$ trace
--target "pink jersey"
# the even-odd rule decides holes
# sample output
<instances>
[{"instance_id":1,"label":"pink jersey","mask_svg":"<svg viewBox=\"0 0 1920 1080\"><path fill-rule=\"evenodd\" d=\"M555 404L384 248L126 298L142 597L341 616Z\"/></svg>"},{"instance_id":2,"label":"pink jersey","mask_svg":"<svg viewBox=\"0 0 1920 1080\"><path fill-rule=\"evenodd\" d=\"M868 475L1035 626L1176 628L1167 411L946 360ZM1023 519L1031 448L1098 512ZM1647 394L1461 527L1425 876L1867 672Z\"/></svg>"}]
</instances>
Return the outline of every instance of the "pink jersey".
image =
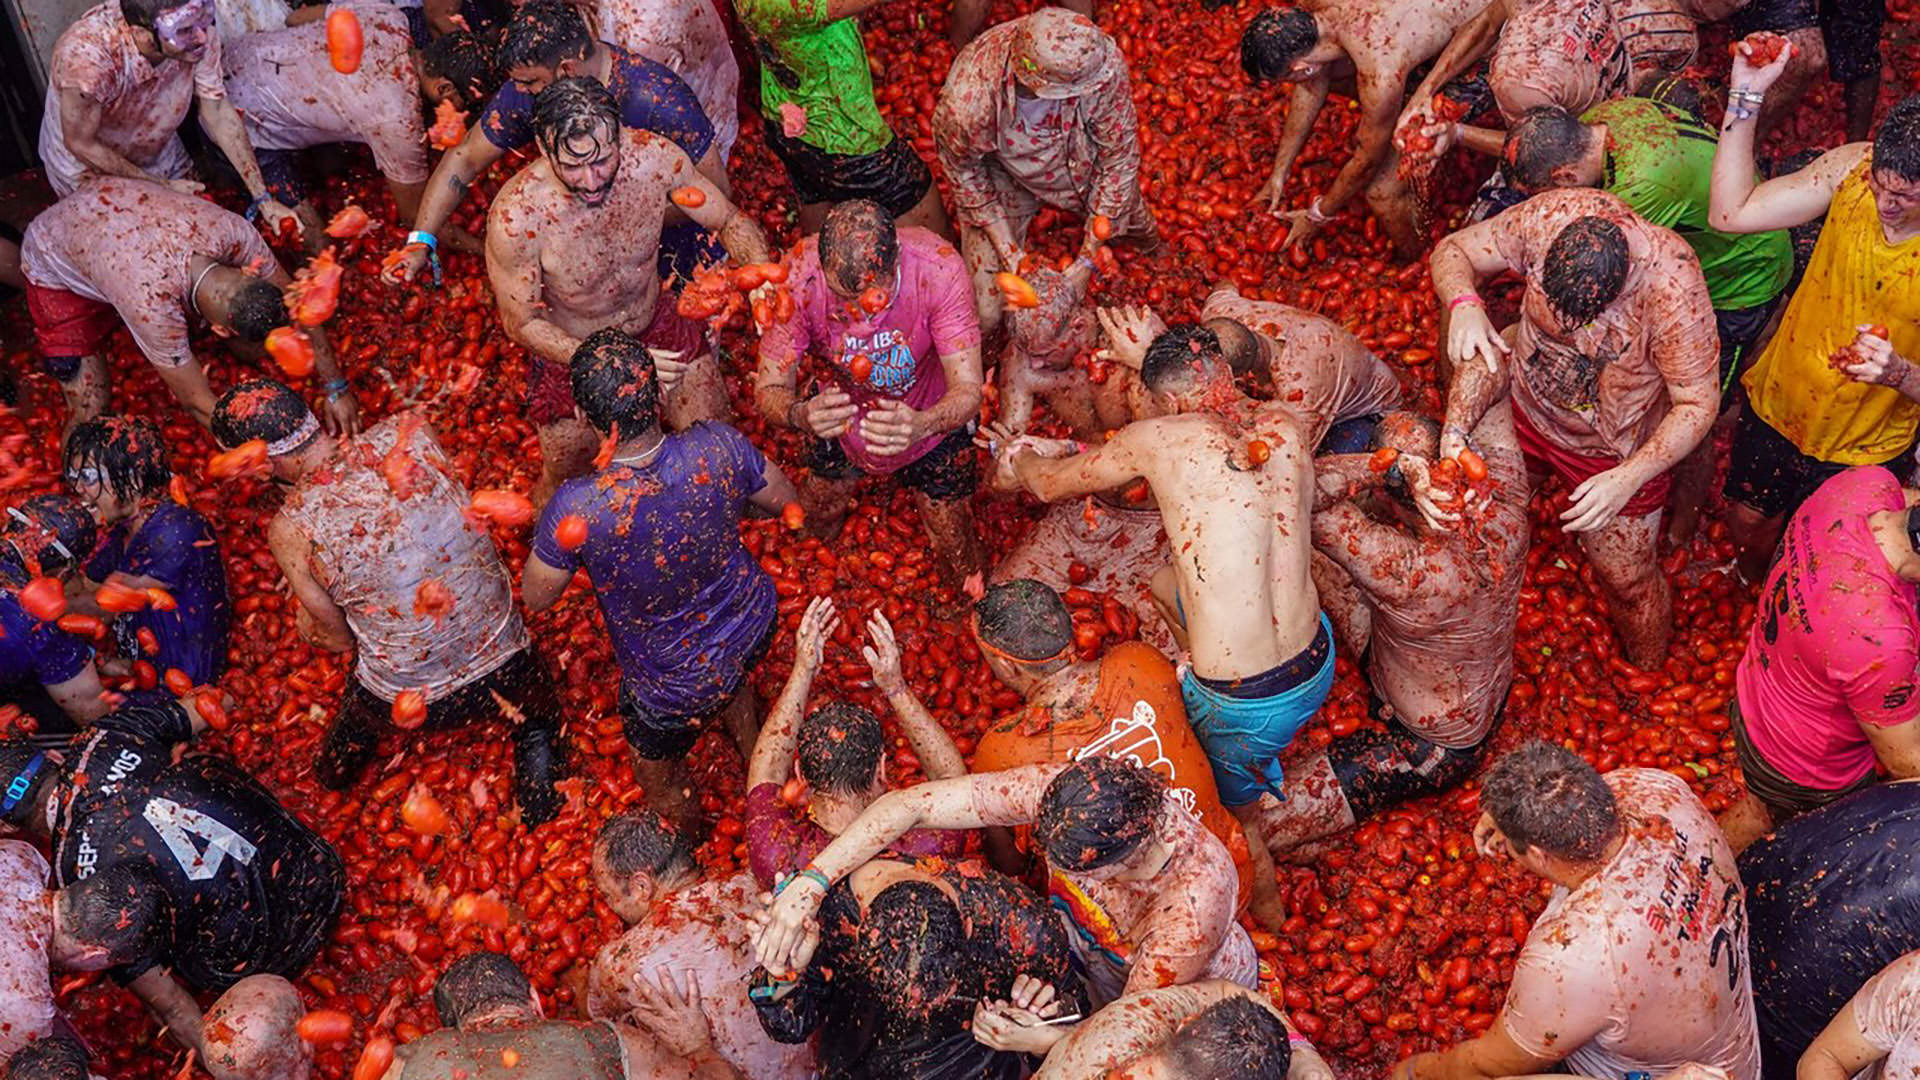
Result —
<instances>
[{"instance_id":1,"label":"pink jersey","mask_svg":"<svg viewBox=\"0 0 1920 1080\"><path fill-rule=\"evenodd\" d=\"M327 52L325 19L295 27L241 36L226 45L225 71L229 94L242 116L255 150L296 150L329 143L356 142L368 144L381 175L396 184L423 183L429 176L425 126L421 108L419 81L411 58L408 22L400 9L384 2L354 2L329 6L348 8L358 17L364 40L361 66L352 76L334 71Z\"/></svg>"},{"instance_id":2,"label":"pink jersey","mask_svg":"<svg viewBox=\"0 0 1920 1080\"><path fill-rule=\"evenodd\" d=\"M739 67L715 0L597 0L597 28L601 38L673 69L692 89L713 128L715 145L723 162L728 160L739 131Z\"/></svg>"},{"instance_id":3,"label":"pink jersey","mask_svg":"<svg viewBox=\"0 0 1920 1080\"><path fill-rule=\"evenodd\" d=\"M1338 324L1309 312L1277 303L1246 299L1232 286L1221 287L1208 296L1201 314L1201 320L1224 319L1239 323L1266 341L1274 400L1290 403L1310 421L1309 441L1316 446L1331 425L1347 420L1387 412L1400 406L1402 387L1391 369Z\"/></svg>"},{"instance_id":4,"label":"pink jersey","mask_svg":"<svg viewBox=\"0 0 1920 1080\"><path fill-rule=\"evenodd\" d=\"M1920 709L1914 700L1916 662L1920 660L1920 588L1896 575L1870 532L1868 516L1878 511L1904 509L1906 497L1894 475L1880 466L1861 466L1833 476L1802 504L1787 527L1782 554L1770 573L1737 675L1738 702L1749 740L1766 763L1797 784L1829 791L1845 788L1873 772L1876 759L1864 726L1886 727L1912 720Z\"/></svg>"},{"instance_id":5,"label":"pink jersey","mask_svg":"<svg viewBox=\"0 0 1920 1080\"><path fill-rule=\"evenodd\" d=\"M49 864L32 845L16 840L0 840L0 1063L17 1050L51 1031L57 1011L49 973L48 945L53 931Z\"/></svg>"},{"instance_id":6,"label":"pink jersey","mask_svg":"<svg viewBox=\"0 0 1920 1080\"><path fill-rule=\"evenodd\" d=\"M811 1044L784 1045L769 1038L743 988L757 964L753 945L758 927L749 916L757 909L759 889L750 873L741 873L725 879L704 881L676 892L656 904L649 917L601 948L590 970L587 1011L595 1020L624 1021L635 1006L634 982L640 978L652 982L664 976L683 988L689 971L698 977L716 1051L751 1080L776 1080L809 1075L815 1066Z\"/></svg>"},{"instance_id":7,"label":"pink jersey","mask_svg":"<svg viewBox=\"0 0 1920 1080\"><path fill-rule=\"evenodd\" d=\"M1920 952L1910 952L1888 966L1862 986L1847 1007L1864 1041L1887 1056L1860 1074L1863 1080L1909 1080L1920 1075Z\"/></svg>"},{"instance_id":8,"label":"pink jersey","mask_svg":"<svg viewBox=\"0 0 1920 1080\"><path fill-rule=\"evenodd\" d=\"M1516 1045L1537 1058L1562 1061L1574 1075L1614 1078L1642 1070L1659 1076L1689 1061L1721 1068L1735 1080L1759 1080L1760 1062L1748 956L1745 898L1731 848L1705 804L1678 778L1656 770L1632 768L1606 773L1626 828L1625 843L1611 861L1571 892L1557 887L1521 951L1499 1020Z\"/></svg>"},{"instance_id":9,"label":"pink jersey","mask_svg":"<svg viewBox=\"0 0 1920 1080\"><path fill-rule=\"evenodd\" d=\"M1226 846L1204 827L1175 791L1167 795L1164 838L1174 854L1160 874L1148 881L1069 879L1095 908L1067 901L1070 939L1087 966L1090 987L1099 1005L1129 993L1210 979L1224 979L1249 988L1257 986L1258 960L1247 932L1236 921L1240 875ZM1047 785L1068 765L1045 763L978 775L972 798L973 808L984 824L1010 826L1034 823ZM1124 953L1124 973L1113 969L1113 959Z\"/></svg>"},{"instance_id":10,"label":"pink jersey","mask_svg":"<svg viewBox=\"0 0 1920 1080\"><path fill-rule=\"evenodd\" d=\"M188 318L198 312L189 295L193 285L188 263L196 253L231 266L273 265L275 257L257 230L242 217L203 199L146 181L114 177L91 177L80 188L35 218L26 230L21 249L22 273L37 287L65 290L113 306L147 359L160 367L176 367L193 359L188 336Z\"/></svg>"},{"instance_id":11,"label":"pink jersey","mask_svg":"<svg viewBox=\"0 0 1920 1080\"><path fill-rule=\"evenodd\" d=\"M788 371L809 351L823 355L835 373L836 383L863 411L883 399L896 399L923 411L943 399L948 387L941 359L980 345L981 338L969 272L957 249L938 236L917 226L898 229L898 283L890 306L873 316L832 294L820 265L816 237L803 239L791 277L796 312L790 321L772 326L761 338L760 355ZM894 457L879 457L867 451L858 419L839 441L852 463L870 474L887 474L909 465L933 449L948 433L934 432ZM863 380L854 380L850 368L856 357L865 357L872 368Z\"/></svg>"},{"instance_id":12,"label":"pink jersey","mask_svg":"<svg viewBox=\"0 0 1920 1080\"><path fill-rule=\"evenodd\" d=\"M530 643L514 602L508 573L488 533L463 519L470 498L464 486L450 474L444 452L428 432L416 429L406 449L414 464L412 488L402 500L386 477L381 461L397 445L409 413L387 419L342 442L332 458L310 474L288 495L280 512L311 540L313 572L347 619L356 640L356 678L369 690L389 702L402 690L416 689L431 702L489 674ZM415 596L429 579L441 581L456 599L451 611L439 616L415 613Z\"/></svg>"},{"instance_id":13,"label":"pink jersey","mask_svg":"<svg viewBox=\"0 0 1920 1080\"><path fill-rule=\"evenodd\" d=\"M217 36L212 37L204 54L194 64L170 58L153 65L141 55L116 0L109 0L83 13L57 39L50 62L49 82L38 146L51 185L62 198L74 192L87 168L68 148L61 115L60 90L75 90L102 105L98 140L156 176L172 179L186 178L192 165L176 133L194 98L224 98L221 44Z\"/></svg>"}]
</instances>

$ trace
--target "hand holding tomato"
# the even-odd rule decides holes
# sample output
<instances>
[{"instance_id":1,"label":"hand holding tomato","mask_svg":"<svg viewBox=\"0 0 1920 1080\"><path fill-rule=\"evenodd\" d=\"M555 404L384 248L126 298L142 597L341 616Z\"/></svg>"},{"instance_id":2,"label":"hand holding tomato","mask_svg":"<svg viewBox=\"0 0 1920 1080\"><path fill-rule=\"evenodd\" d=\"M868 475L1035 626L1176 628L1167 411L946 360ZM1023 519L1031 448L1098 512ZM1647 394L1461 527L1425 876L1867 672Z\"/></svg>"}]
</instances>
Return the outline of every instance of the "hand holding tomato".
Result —
<instances>
[{"instance_id":1,"label":"hand holding tomato","mask_svg":"<svg viewBox=\"0 0 1920 1080\"><path fill-rule=\"evenodd\" d=\"M870 617L866 628L871 645L863 646L862 653L872 674L875 687L888 696L905 692L907 687L901 668L901 657L893 629L883 613L876 609Z\"/></svg>"},{"instance_id":2,"label":"hand holding tomato","mask_svg":"<svg viewBox=\"0 0 1920 1080\"><path fill-rule=\"evenodd\" d=\"M1797 51L1792 48L1781 48L1766 62L1758 65L1755 61L1762 53L1756 53L1756 43L1743 41L1734 45L1730 78L1730 89L1764 93L1781 77Z\"/></svg>"},{"instance_id":3,"label":"hand holding tomato","mask_svg":"<svg viewBox=\"0 0 1920 1080\"><path fill-rule=\"evenodd\" d=\"M796 668L805 668L810 674L817 673L824 659L824 644L840 624L840 617L831 596L819 596L810 601L796 630L794 661Z\"/></svg>"},{"instance_id":4,"label":"hand holding tomato","mask_svg":"<svg viewBox=\"0 0 1920 1080\"><path fill-rule=\"evenodd\" d=\"M1431 528L1442 531L1460 521L1459 513L1440 508L1438 493L1434 486L1427 460L1417 454L1401 453L1395 460L1416 508Z\"/></svg>"},{"instance_id":5,"label":"hand holding tomato","mask_svg":"<svg viewBox=\"0 0 1920 1080\"><path fill-rule=\"evenodd\" d=\"M846 433L859 411L845 392L837 389L826 389L801 403L797 411L798 426L821 439L834 439Z\"/></svg>"},{"instance_id":6,"label":"hand holding tomato","mask_svg":"<svg viewBox=\"0 0 1920 1080\"><path fill-rule=\"evenodd\" d=\"M421 243L411 243L404 246L386 257L382 264L381 279L389 284L397 284L414 281L430 263L430 252L426 245Z\"/></svg>"},{"instance_id":7,"label":"hand holding tomato","mask_svg":"<svg viewBox=\"0 0 1920 1080\"><path fill-rule=\"evenodd\" d=\"M1279 213L1288 176L1288 169L1277 164L1266 181L1253 197L1257 207L1271 213Z\"/></svg>"},{"instance_id":8,"label":"hand holding tomato","mask_svg":"<svg viewBox=\"0 0 1920 1080\"><path fill-rule=\"evenodd\" d=\"M1896 387L1906 379L1910 371L1911 364L1895 351L1885 335L1873 333L1885 327L1863 325L1856 328L1856 338L1848 345L1846 358L1836 366L1853 381Z\"/></svg>"},{"instance_id":9,"label":"hand holding tomato","mask_svg":"<svg viewBox=\"0 0 1920 1080\"><path fill-rule=\"evenodd\" d=\"M905 452L921 434L919 430L921 413L899 400L885 399L865 413L860 419L860 430L868 451L879 456L893 456Z\"/></svg>"},{"instance_id":10,"label":"hand holding tomato","mask_svg":"<svg viewBox=\"0 0 1920 1080\"><path fill-rule=\"evenodd\" d=\"M291 225L293 233L298 234L301 230L301 224L295 213L274 197L269 197L259 205L259 220L266 234L270 237L279 235Z\"/></svg>"}]
</instances>

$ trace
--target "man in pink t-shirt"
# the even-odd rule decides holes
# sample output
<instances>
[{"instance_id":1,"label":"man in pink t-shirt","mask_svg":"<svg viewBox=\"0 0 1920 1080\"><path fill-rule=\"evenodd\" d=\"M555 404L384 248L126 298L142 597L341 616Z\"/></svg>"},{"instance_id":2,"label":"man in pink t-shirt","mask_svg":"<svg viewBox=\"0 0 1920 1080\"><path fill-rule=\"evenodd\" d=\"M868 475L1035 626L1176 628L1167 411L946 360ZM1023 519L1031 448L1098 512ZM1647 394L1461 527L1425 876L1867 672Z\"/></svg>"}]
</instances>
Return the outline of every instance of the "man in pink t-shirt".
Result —
<instances>
[{"instance_id":1,"label":"man in pink t-shirt","mask_svg":"<svg viewBox=\"0 0 1920 1080\"><path fill-rule=\"evenodd\" d=\"M38 146L51 185L62 198L70 196L87 174L152 180L192 194L202 187L189 178L191 163L177 134L190 103L197 101L200 126L239 174L267 226L276 229L292 215L267 197L263 178L239 114L226 95L214 0L109 0L85 12L61 33L50 60L49 83Z\"/></svg>"},{"instance_id":2,"label":"man in pink t-shirt","mask_svg":"<svg viewBox=\"0 0 1920 1080\"><path fill-rule=\"evenodd\" d=\"M292 281L257 231L240 216L200 198L147 181L117 177L93 177L31 222L22 241L22 268L28 283L28 306L48 372L60 382L69 412L68 426L100 416L110 403L104 344L118 322L125 324L135 343L179 401L202 426L209 425L215 396L188 337L189 319L204 318L217 334L256 344L288 320L282 290ZM306 330L315 351L315 375L327 398L323 416L329 431L358 431L358 406L319 326Z\"/></svg>"},{"instance_id":3,"label":"man in pink t-shirt","mask_svg":"<svg viewBox=\"0 0 1920 1080\"><path fill-rule=\"evenodd\" d=\"M353 2L328 5L351 12L358 19L364 41L360 67L351 76L335 71L329 59L324 18L277 30L242 35L225 46L224 67L227 89L244 122L276 198L298 211L312 240L320 224L297 177L292 152L329 143L365 143L370 149L377 169L386 180L403 226L412 222L429 175L426 130L422 104L423 74L412 51L408 22L402 10L384 2Z\"/></svg>"},{"instance_id":4,"label":"man in pink t-shirt","mask_svg":"<svg viewBox=\"0 0 1920 1080\"><path fill-rule=\"evenodd\" d=\"M855 199L832 207L817 238L803 239L793 259L791 288L796 307L791 321L773 325L761 338L755 400L768 420L814 436L801 492L811 528L824 536L838 531L855 485L863 474L892 475L914 490L933 545L956 579L981 565L966 509L979 477L971 435L981 400L981 335L966 264L950 243L917 226L897 230L891 216L875 202ZM829 384L797 393L800 363L810 353L823 361Z\"/></svg>"},{"instance_id":5,"label":"man in pink t-shirt","mask_svg":"<svg viewBox=\"0 0 1920 1080\"><path fill-rule=\"evenodd\" d=\"M1483 856L1509 859L1556 886L1546 908L1526 935L1501 1012L1484 1034L1441 1053L1421 1053L1395 1067L1392 1080L1439 1080L1444 1077L1529 1075L1547 1072L1556 1061L1570 1074L1613 1080L1638 1073L1660 1076L1693 1064L1719 1069L1732 1080L1759 1080L1760 1056L1748 957L1746 905L1733 852L1701 800L1680 779L1656 770L1629 768L1602 775L1565 748L1534 740L1507 754L1484 775L1475 844Z\"/></svg>"},{"instance_id":6,"label":"man in pink t-shirt","mask_svg":"<svg viewBox=\"0 0 1920 1080\"><path fill-rule=\"evenodd\" d=\"M1784 536L1782 552L1769 575L1737 674L1733 729L1748 794L1722 821L1737 851L1781 821L1816 808L1876 781L1878 765L1898 779L1920 775L1920 703L1915 700L1915 671L1920 659L1920 551L1920 490L1905 488L1882 466L1852 467L1826 481L1795 513Z\"/></svg>"}]
</instances>

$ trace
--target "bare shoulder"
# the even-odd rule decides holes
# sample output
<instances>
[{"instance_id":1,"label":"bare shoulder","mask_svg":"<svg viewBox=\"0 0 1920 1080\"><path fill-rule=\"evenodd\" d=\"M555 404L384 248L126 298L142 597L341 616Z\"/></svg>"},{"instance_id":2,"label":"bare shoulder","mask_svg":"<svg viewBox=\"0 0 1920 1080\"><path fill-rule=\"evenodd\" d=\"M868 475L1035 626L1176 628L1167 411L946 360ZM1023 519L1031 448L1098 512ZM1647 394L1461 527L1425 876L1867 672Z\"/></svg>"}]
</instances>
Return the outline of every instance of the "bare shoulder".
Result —
<instances>
[{"instance_id":1,"label":"bare shoulder","mask_svg":"<svg viewBox=\"0 0 1920 1080\"><path fill-rule=\"evenodd\" d=\"M1869 141L1845 144L1823 153L1797 175L1813 182L1829 187L1836 187L1862 163L1870 158L1873 144Z\"/></svg>"},{"instance_id":2,"label":"bare shoulder","mask_svg":"<svg viewBox=\"0 0 1920 1080\"><path fill-rule=\"evenodd\" d=\"M551 216L540 209L551 201L543 196L543 190L551 187L551 172L544 159L537 159L523 168L506 182L492 201L487 218L490 242L495 230L526 229Z\"/></svg>"}]
</instances>

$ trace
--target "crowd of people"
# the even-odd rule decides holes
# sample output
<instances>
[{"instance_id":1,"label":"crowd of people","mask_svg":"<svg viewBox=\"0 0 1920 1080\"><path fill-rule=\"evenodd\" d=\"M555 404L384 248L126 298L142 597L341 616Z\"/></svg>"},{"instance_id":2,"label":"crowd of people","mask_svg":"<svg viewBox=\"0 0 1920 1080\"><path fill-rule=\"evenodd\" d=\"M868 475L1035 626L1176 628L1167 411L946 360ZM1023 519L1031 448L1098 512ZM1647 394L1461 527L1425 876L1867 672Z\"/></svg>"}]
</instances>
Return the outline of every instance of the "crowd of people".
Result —
<instances>
[{"instance_id":1,"label":"crowd of people","mask_svg":"<svg viewBox=\"0 0 1920 1080\"><path fill-rule=\"evenodd\" d=\"M0 523L0 826L0 1077L85 1078L90 1054L57 1008L54 972L112 972L215 1079L306 1077L319 1039L296 981L353 908L341 854L252 775L193 743L222 713L233 597L213 523L178 496L165 429L116 409L109 340L123 325L183 414L278 490L265 537L307 642L354 659L310 768L325 788L355 791L384 738L505 722L517 821L532 829L561 813L569 767L561 687L526 619L590 589L610 640L636 804L600 827L589 862L601 900L630 928L593 959L579 1015L555 1016L511 957L467 951L435 973L439 1029L398 1047L368 1077L1048 1078L1331 1079L1334 1070L1292 1021L1248 930L1287 921L1277 870L1396 805L1478 784L1473 846L1550 887L1494 1022L1471 1039L1394 1064L1393 1080L1573 1075L1658 1080L1901 1078L1920 1068L1920 788L1920 569L1920 371L1920 94L1882 107L1879 1L1309 0L1247 18L1239 58L1249 80L1291 85L1270 177L1254 201L1291 247L1308 247L1341 213L1370 214L1404 261L1427 261L1447 368L1441 409L1418 412L1392 367L1338 321L1220 284L1191 321L1089 299L1116 246L1156 249L1128 63L1091 3L1046 6L989 26L986 3L954 3L956 55L934 107L931 161L882 117L857 17L875 0L531 0L510 10L432 1L105 0L69 25L54 48L38 150L55 200L0 249L0 281L22 289L43 364L62 441L60 485L10 502ZM1624 663L1656 671L1674 646L1675 607L1660 551L1699 530L1718 480L1741 579L1760 592L1729 715L1745 797L1717 818L1678 776L1595 766L1566 747L1502 732L1537 491L1558 489ZM389 288L439 279L444 251L481 255L501 328L532 359L524 406L542 455L518 581L422 407L375 418L262 230L317 254L330 232L308 198L312 147L365 143L407 234L381 272ZM753 516L835 537L861 484L904 486L982 662L1017 702L966 753L903 676L903 642L886 616L814 595L793 618L740 529ZM783 461L738 430L725 357L686 291L723 262L759 325L744 404L799 449ZM691 853L713 824L686 759L704 733L725 733L746 771L745 870L704 877ZM766 141L791 178L801 239L780 252L727 172L753 80ZM1793 168L1755 157L1822 73L1844 86L1846 142ZM1435 240L1417 177L1456 146L1496 159L1464 222ZM1307 140L1333 94L1356 102L1354 142L1329 191L1291 210ZM1295 743L1334 685L1337 654L1364 671L1370 723L1317 749ZM1138 617L1140 636L1089 659L1065 591L1090 581ZM830 639L854 642L891 717L814 692ZM1051 508L1012 550L978 526L982 502L1024 496ZM1724 88L1690 78L1703 25L1728 22L1739 39ZM483 237L452 223L478 177L510 154L526 159L487 206ZM1042 263L1028 234L1042 213L1083 223L1071 258ZM188 142L238 178L245 214L206 196ZM782 693L765 703L751 678L783 635L795 659ZM317 393L262 358L300 337ZM892 746L908 745L926 781L895 786ZM427 128L473 117L430 166Z\"/></svg>"}]
</instances>

